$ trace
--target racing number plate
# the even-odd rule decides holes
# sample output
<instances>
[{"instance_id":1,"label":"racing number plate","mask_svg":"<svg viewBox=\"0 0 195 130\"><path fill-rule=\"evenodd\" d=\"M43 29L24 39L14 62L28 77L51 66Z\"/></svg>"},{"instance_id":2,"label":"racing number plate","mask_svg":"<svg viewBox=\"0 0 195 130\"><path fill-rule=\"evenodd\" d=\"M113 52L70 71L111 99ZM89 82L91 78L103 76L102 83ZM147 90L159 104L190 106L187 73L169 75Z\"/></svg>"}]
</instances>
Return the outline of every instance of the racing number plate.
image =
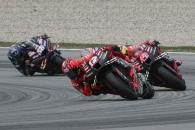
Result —
<instances>
[{"instance_id":1,"label":"racing number plate","mask_svg":"<svg viewBox=\"0 0 195 130\"><path fill-rule=\"evenodd\" d=\"M98 61L98 57L97 56L93 56L89 62L89 64L92 68Z\"/></svg>"}]
</instances>

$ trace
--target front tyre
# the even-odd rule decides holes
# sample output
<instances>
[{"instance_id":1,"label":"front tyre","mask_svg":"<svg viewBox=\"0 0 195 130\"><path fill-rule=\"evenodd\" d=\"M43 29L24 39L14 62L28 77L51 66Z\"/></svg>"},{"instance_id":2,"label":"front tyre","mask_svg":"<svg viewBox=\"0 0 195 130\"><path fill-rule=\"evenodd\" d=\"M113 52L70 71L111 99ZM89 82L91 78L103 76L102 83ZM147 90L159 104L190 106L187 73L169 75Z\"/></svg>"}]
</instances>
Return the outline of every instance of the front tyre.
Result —
<instances>
[{"instance_id":1,"label":"front tyre","mask_svg":"<svg viewBox=\"0 0 195 130\"><path fill-rule=\"evenodd\" d=\"M146 81L147 82L143 83L143 93L142 98L145 99L149 99L153 98L153 97L155 93L155 91L153 87L150 83Z\"/></svg>"},{"instance_id":2,"label":"front tyre","mask_svg":"<svg viewBox=\"0 0 195 130\"><path fill-rule=\"evenodd\" d=\"M112 73L113 72L107 71L106 71L104 76L105 80L106 81L107 81L111 88L112 87L121 97L131 100L136 100L138 97L133 88L130 86L125 82L117 75Z\"/></svg>"},{"instance_id":3,"label":"front tyre","mask_svg":"<svg viewBox=\"0 0 195 130\"><path fill-rule=\"evenodd\" d=\"M180 79L166 68L163 66L159 66L157 69L157 75L166 83L166 87L171 88L177 90L183 91L186 90L186 86L185 81Z\"/></svg>"},{"instance_id":4,"label":"front tyre","mask_svg":"<svg viewBox=\"0 0 195 130\"><path fill-rule=\"evenodd\" d=\"M33 68L32 67L26 66L25 68L25 72L26 76L33 76L35 72Z\"/></svg>"}]
</instances>

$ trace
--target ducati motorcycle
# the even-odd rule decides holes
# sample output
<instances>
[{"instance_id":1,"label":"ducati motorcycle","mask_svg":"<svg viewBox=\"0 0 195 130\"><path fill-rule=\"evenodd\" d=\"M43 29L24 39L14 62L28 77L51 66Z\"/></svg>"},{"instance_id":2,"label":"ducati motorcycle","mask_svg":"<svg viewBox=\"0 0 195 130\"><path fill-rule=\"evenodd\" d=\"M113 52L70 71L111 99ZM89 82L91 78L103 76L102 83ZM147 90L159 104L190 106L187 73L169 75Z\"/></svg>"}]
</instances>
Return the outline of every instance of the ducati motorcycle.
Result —
<instances>
[{"instance_id":1,"label":"ducati motorcycle","mask_svg":"<svg viewBox=\"0 0 195 130\"><path fill-rule=\"evenodd\" d=\"M160 51L159 42L157 42L151 46L145 46L145 48L141 48L141 47L136 50L133 55L139 58L135 60L137 61L133 61L135 59L129 59L132 60L131 64L132 63L135 66L140 68L140 72L144 73L146 77L146 78L152 85L165 87L173 89L182 91L186 89L186 87L185 80L183 79L177 64L173 61L175 60L170 60L169 56L166 52L160 53L159 54Z\"/></svg>"},{"instance_id":2,"label":"ducati motorcycle","mask_svg":"<svg viewBox=\"0 0 195 130\"><path fill-rule=\"evenodd\" d=\"M83 65L83 70L85 70L87 79L92 79L90 84L93 84L95 87L97 83L100 83L101 85L106 87L112 93L116 93L122 97L128 99L132 100L136 100L140 95L134 90L130 83L132 81L132 77L129 74L129 68L134 66L122 59L121 58L112 56L111 51L99 51L102 49L98 49L100 50L96 52L89 61L88 63L84 64ZM154 95L154 90L150 83L146 81L144 75L135 73L138 80L138 87L142 87L141 91L143 91L141 97L145 99L149 99L153 97ZM88 68L86 64L90 65L90 69L86 69ZM133 67L134 71L137 71L134 69Z\"/></svg>"}]
</instances>

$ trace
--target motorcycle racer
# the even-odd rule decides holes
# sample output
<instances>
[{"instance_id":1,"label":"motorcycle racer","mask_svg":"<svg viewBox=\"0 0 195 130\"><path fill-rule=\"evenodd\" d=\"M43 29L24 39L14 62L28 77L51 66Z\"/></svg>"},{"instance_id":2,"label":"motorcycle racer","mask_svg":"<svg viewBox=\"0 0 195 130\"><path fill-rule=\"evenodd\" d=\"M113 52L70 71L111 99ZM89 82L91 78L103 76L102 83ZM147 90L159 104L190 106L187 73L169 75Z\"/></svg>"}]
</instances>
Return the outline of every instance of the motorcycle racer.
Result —
<instances>
[{"instance_id":1,"label":"motorcycle racer","mask_svg":"<svg viewBox=\"0 0 195 130\"><path fill-rule=\"evenodd\" d=\"M178 80L177 84L178 83L179 85L181 87L177 87L178 85L175 85L166 84L167 80L163 82L163 79L159 78L159 76L157 80L155 75L153 78L151 75L155 74L156 73L152 73L150 76L150 78L149 82L153 85L159 86L172 88L174 86L174 89L181 90L185 90L185 85L183 85L183 81L185 84L185 82L180 71L178 67L182 64L182 62L173 58L171 58L168 54L164 53L158 45L160 44L159 41L153 40L147 40L137 45L128 45L127 47L125 46L118 46L120 52L127 56L125 59L128 62L132 64L136 68L137 72L148 75L149 73L146 74L146 70L147 68L148 67L144 66L144 62L146 62L146 58L150 55L147 54L155 55L153 54L160 56L159 58L161 58L161 55L164 57L160 60L162 60L166 66L170 66L173 70L177 76ZM147 62L150 63L150 60ZM161 73L160 75L162 76ZM179 81L182 80L181 82ZM114 48L116 48L115 46ZM154 49L155 47L155 51ZM159 81L160 80L162 81Z\"/></svg>"},{"instance_id":2,"label":"motorcycle racer","mask_svg":"<svg viewBox=\"0 0 195 130\"><path fill-rule=\"evenodd\" d=\"M122 53L124 55L128 57L123 57L123 59L124 59L134 65L134 66L138 72L142 69L140 68L139 64L141 64L140 57L140 56L143 52L144 51L150 52L152 50L152 46L160 44L160 42L156 40L147 40L145 41L135 45L120 46L114 45L109 45L110 47L111 48L118 53ZM182 64L183 63L179 60L175 59L168 56L165 58L167 63L168 63L176 70L178 69L176 68ZM157 51L159 54L159 56L162 52L163 53L161 49L160 50L160 46Z\"/></svg>"},{"instance_id":3,"label":"motorcycle racer","mask_svg":"<svg viewBox=\"0 0 195 130\"><path fill-rule=\"evenodd\" d=\"M96 95L103 94L117 94L110 91L105 87L97 83L94 87L94 85L91 81L95 79L91 78L93 79L88 78L88 76L91 72L91 69L90 64L92 56L96 53L100 53L103 51L107 50L112 51L111 56L115 56L120 57L124 59L127 56L125 56L119 51L117 46L107 45L109 46L107 46L103 48L96 48L86 49L82 55L83 56L79 59L67 59L63 62L62 67L63 70L65 74L69 77L74 88L75 88L80 92L86 96ZM135 92L140 96L144 96L144 85L140 85L140 81L138 78L138 77L143 78L143 77L137 74L132 64L130 68L128 68L129 72L129 76L132 77L131 85ZM118 64L122 64L119 60L118 63ZM86 53L87 51L87 55Z\"/></svg>"},{"instance_id":4,"label":"motorcycle racer","mask_svg":"<svg viewBox=\"0 0 195 130\"><path fill-rule=\"evenodd\" d=\"M21 59L19 59L23 52L24 48L29 50L26 52L29 57L30 57L32 65L33 64L37 63L35 62L40 62L43 58L44 55L47 54L49 47L50 49L50 43L51 45L49 37L45 34L44 35L36 36L35 36L30 39L26 41L21 42L17 42L11 46L8 53L8 57L13 64L18 60L18 61Z\"/></svg>"}]
</instances>

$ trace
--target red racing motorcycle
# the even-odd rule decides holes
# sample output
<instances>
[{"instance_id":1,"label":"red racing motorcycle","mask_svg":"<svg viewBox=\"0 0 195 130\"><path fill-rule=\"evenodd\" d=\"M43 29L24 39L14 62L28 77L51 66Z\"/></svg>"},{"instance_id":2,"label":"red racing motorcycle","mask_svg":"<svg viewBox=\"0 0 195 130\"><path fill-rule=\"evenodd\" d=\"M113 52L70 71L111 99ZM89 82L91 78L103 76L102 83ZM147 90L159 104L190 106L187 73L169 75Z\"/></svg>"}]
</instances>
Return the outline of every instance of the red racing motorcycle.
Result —
<instances>
[{"instance_id":1,"label":"red racing motorcycle","mask_svg":"<svg viewBox=\"0 0 195 130\"><path fill-rule=\"evenodd\" d=\"M168 54L164 52L165 53L160 53L160 51L159 42L154 42L154 44L150 46L151 45L145 45L137 48L136 51L133 52L133 57L131 57L130 62L131 63L136 67L139 72L144 73L147 79L152 85L165 87L175 89L173 90L178 90L182 91L186 89L186 86L185 81L182 77L182 74L181 74L177 63L168 59L170 59Z\"/></svg>"},{"instance_id":2,"label":"red racing motorcycle","mask_svg":"<svg viewBox=\"0 0 195 130\"><path fill-rule=\"evenodd\" d=\"M147 80L146 82L144 75L136 73L133 66L129 63L122 59L121 58L112 56L111 52L109 51L101 51L101 49L98 49L91 58L88 63L83 64L83 69L88 80L89 79L93 79L86 82L94 85L92 86L96 86L97 83L104 87L112 93L118 94L119 95L124 98L134 100L138 98L140 96L145 99L153 98L154 94L154 90L153 88ZM142 95L138 94L140 92L136 92L131 83L133 79L132 78L129 73L131 67L134 71L136 76L136 80L138 81L138 87L141 87L141 89L137 89L142 91Z\"/></svg>"}]
</instances>

